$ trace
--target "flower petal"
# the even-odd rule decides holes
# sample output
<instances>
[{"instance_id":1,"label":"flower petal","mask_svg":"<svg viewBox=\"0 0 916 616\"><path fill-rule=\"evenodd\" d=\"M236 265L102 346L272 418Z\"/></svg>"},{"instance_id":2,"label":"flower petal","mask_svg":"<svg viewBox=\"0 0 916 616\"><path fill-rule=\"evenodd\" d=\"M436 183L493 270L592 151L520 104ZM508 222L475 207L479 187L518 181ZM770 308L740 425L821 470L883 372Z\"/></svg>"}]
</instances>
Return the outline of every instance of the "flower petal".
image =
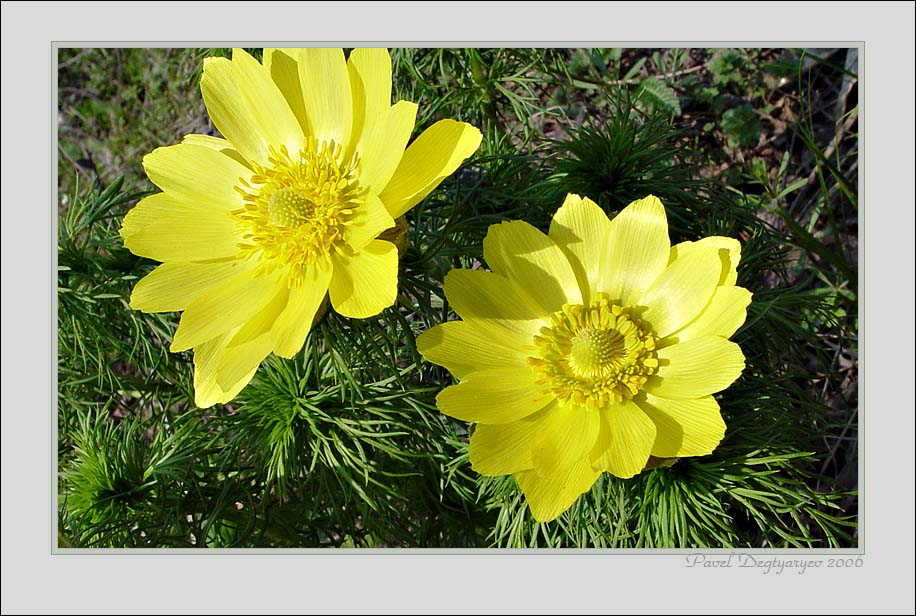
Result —
<instances>
[{"instance_id":1,"label":"flower petal","mask_svg":"<svg viewBox=\"0 0 916 616\"><path fill-rule=\"evenodd\" d=\"M235 219L226 212L207 208L190 202L177 199L168 193L158 193L144 198L125 215L120 233L126 247L135 254L160 261L171 261L210 260L237 255L239 251L238 243L242 240L239 236Z\"/></svg>"},{"instance_id":2,"label":"flower petal","mask_svg":"<svg viewBox=\"0 0 916 616\"><path fill-rule=\"evenodd\" d=\"M307 275L309 279L304 284L291 289L281 288L274 299L232 336L227 347L228 351L220 361L217 373L217 382L221 387L228 388L250 370L255 369L272 350L279 349L278 356L291 357L300 350L310 328L315 314L326 292L331 272L330 266L312 267Z\"/></svg>"},{"instance_id":3,"label":"flower petal","mask_svg":"<svg viewBox=\"0 0 916 616\"><path fill-rule=\"evenodd\" d=\"M266 69L246 52L240 49L234 49L231 61L224 58L207 58L204 63L204 70L201 82L201 91L210 117L217 129L243 156L264 166L269 166L270 148L285 146L290 153L297 153L303 148L304 138L300 123Z\"/></svg>"},{"instance_id":4,"label":"flower petal","mask_svg":"<svg viewBox=\"0 0 916 616\"><path fill-rule=\"evenodd\" d=\"M670 247L665 210L660 200L653 195L630 204L611 220L599 289L624 305L634 304L667 266L670 254Z\"/></svg>"},{"instance_id":5,"label":"flower petal","mask_svg":"<svg viewBox=\"0 0 916 616\"><path fill-rule=\"evenodd\" d=\"M581 495L589 490L602 472L593 470L586 457L571 466L545 476L533 470L528 470L517 473L516 478L525 495L527 503L535 520L542 522L550 522L568 509Z\"/></svg>"},{"instance_id":6,"label":"flower petal","mask_svg":"<svg viewBox=\"0 0 916 616\"><path fill-rule=\"evenodd\" d=\"M356 147L360 154L360 162L359 181L361 186L377 192L385 189L399 165L405 153L405 149L415 124L417 105L411 102L401 101L380 113L371 126L367 127L365 133Z\"/></svg>"},{"instance_id":7,"label":"flower petal","mask_svg":"<svg viewBox=\"0 0 916 616\"><path fill-rule=\"evenodd\" d=\"M328 141L332 140L346 148L349 144L353 119L353 102L351 92L349 75L343 50L339 48L309 48L300 50L299 61L299 77L301 82L306 113L312 134L320 140Z\"/></svg>"},{"instance_id":8,"label":"flower petal","mask_svg":"<svg viewBox=\"0 0 916 616\"><path fill-rule=\"evenodd\" d=\"M582 304L583 299L577 278L568 259L561 248L547 236L529 224L522 221L512 221L491 225L483 244L484 257L493 272L507 277L518 286L534 309L550 313L560 309L563 304Z\"/></svg>"},{"instance_id":9,"label":"flower petal","mask_svg":"<svg viewBox=\"0 0 916 616\"><path fill-rule=\"evenodd\" d=\"M235 187L242 177L250 177L251 171L230 156L210 147L187 143L158 148L144 157L143 167L150 180L174 199L215 211L228 212L245 206L242 197Z\"/></svg>"},{"instance_id":10,"label":"flower petal","mask_svg":"<svg viewBox=\"0 0 916 616\"><path fill-rule=\"evenodd\" d=\"M300 125L302 131L305 136L311 134L305 108L303 89L300 79L298 66L302 52L302 48L264 48L263 53L263 66L283 96Z\"/></svg>"},{"instance_id":11,"label":"flower petal","mask_svg":"<svg viewBox=\"0 0 916 616\"><path fill-rule=\"evenodd\" d=\"M280 287L270 302L249 320L230 338L225 352L220 358L217 369L217 383L223 390L228 390L248 373L256 369L272 350L274 345L274 336L271 330L288 304L290 292L286 287Z\"/></svg>"},{"instance_id":12,"label":"flower petal","mask_svg":"<svg viewBox=\"0 0 916 616\"><path fill-rule=\"evenodd\" d=\"M464 421L499 424L518 420L541 409L553 399L553 395L535 382L536 375L532 369L525 367L481 370L470 374L459 384L444 389L437 397L437 405L442 413Z\"/></svg>"},{"instance_id":13,"label":"flower petal","mask_svg":"<svg viewBox=\"0 0 916 616\"><path fill-rule=\"evenodd\" d=\"M733 238L717 236L710 236L694 242L683 242L671 247L670 263L678 258L695 250L713 247L717 250L721 261L721 273L719 285L735 285L737 280L737 266L740 260L741 246L739 242Z\"/></svg>"},{"instance_id":14,"label":"flower petal","mask_svg":"<svg viewBox=\"0 0 916 616\"><path fill-rule=\"evenodd\" d=\"M550 411L555 408L556 404L548 404L544 409L515 421L502 424L477 424L470 438L469 455L473 470L485 476L501 476L533 468L532 445L542 431L544 419Z\"/></svg>"},{"instance_id":15,"label":"flower petal","mask_svg":"<svg viewBox=\"0 0 916 616\"><path fill-rule=\"evenodd\" d=\"M272 277L264 276L253 277L247 272L230 281L226 284L203 295L190 304L184 311L170 347L171 352L179 352L198 345L242 325L256 314L274 298L278 284Z\"/></svg>"},{"instance_id":16,"label":"flower petal","mask_svg":"<svg viewBox=\"0 0 916 616\"><path fill-rule=\"evenodd\" d=\"M181 143L193 145L199 145L209 147L218 151L232 151L233 149L230 143L225 139L211 135L197 134L189 134L184 136Z\"/></svg>"},{"instance_id":17,"label":"flower petal","mask_svg":"<svg viewBox=\"0 0 916 616\"><path fill-rule=\"evenodd\" d=\"M215 378L197 377L195 372L195 404L200 408L207 408L216 404L225 404L231 401L244 389L254 376L257 370L255 369L246 375L230 388L224 390L217 384Z\"/></svg>"},{"instance_id":18,"label":"flower petal","mask_svg":"<svg viewBox=\"0 0 916 616\"><path fill-rule=\"evenodd\" d=\"M705 336L663 348L658 350L659 369L657 374L649 378L644 388L647 392L659 397L682 400L700 398L727 388L739 377L745 366L743 353L738 345L718 336Z\"/></svg>"},{"instance_id":19,"label":"flower petal","mask_svg":"<svg viewBox=\"0 0 916 616\"><path fill-rule=\"evenodd\" d=\"M273 345L271 334L263 334L254 339L233 347L223 354L216 375L216 382L223 391L230 392L249 374L254 375L261 363L271 352Z\"/></svg>"},{"instance_id":20,"label":"flower petal","mask_svg":"<svg viewBox=\"0 0 916 616\"><path fill-rule=\"evenodd\" d=\"M292 358L302 347L312 326L318 311L328 294L332 271L330 264L312 267L307 274L307 279L299 286L291 289L289 302L287 308L279 319L275 327L276 336L274 352L281 357Z\"/></svg>"},{"instance_id":21,"label":"flower petal","mask_svg":"<svg viewBox=\"0 0 916 616\"><path fill-rule=\"evenodd\" d=\"M446 177L452 174L464 160L476 151L482 139L479 129L465 123L447 119L438 121L421 134L407 149L391 180L380 195L393 218L401 216L425 197Z\"/></svg>"},{"instance_id":22,"label":"flower petal","mask_svg":"<svg viewBox=\"0 0 916 616\"><path fill-rule=\"evenodd\" d=\"M741 326L745 322L747 314L747 306L751 303L752 295L748 290L741 287L727 286L718 286L708 306L701 312L697 318L659 343L660 347L678 343L705 336L721 336L725 338L731 337Z\"/></svg>"},{"instance_id":23,"label":"flower petal","mask_svg":"<svg viewBox=\"0 0 916 616\"><path fill-rule=\"evenodd\" d=\"M631 401L625 401L621 404L609 407L600 410L602 422L600 435L591 456L593 467L605 470L620 478L629 478L641 472L644 468L651 452L656 438L656 427L652 420L637 406Z\"/></svg>"},{"instance_id":24,"label":"flower petal","mask_svg":"<svg viewBox=\"0 0 916 616\"><path fill-rule=\"evenodd\" d=\"M209 135L195 134L188 134L183 138L181 143L186 144L204 146L215 150L231 158L250 170L249 164L242 154L232 147L228 141L222 138Z\"/></svg>"},{"instance_id":25,"label":"flower petal","mask_svg":"<svg viewBox=\"0 0 916 616\"><path fill-rule=\"evenodd\" d=\"M700 314L709 303L718 283L720 271L720 261L716 249L709 248L694 251L677 259L660 274L638 301L639 305L648 306L641 318L650 324L657 336L664 337L684 326Z\"/></svg>"},{"instance_id":26,"label":"flower petal","mask_svg":"<svg viewBox=\"0 0 916 616\"><path fill-rule=\"evenodd\" d=\"M558 472L571 466L582 459L587 459L589 453L595 444L598 437L601 420L598 412L590 411L574 405L558 405L548 411L532 451L534 469L543 476Z\"/></svg>"},{"instance_id":27,"label":"flower petal","mask_svg":"<svg viewBox=\"0 0 916 616\"><path fill-rule=\"evenodd\" d=\"M445 277L443 288L445 295L454 311L463 319L483 331L501 345L531 352L535 350L533 338L547 322L548 314L529 305L518 287L505 277L484 270L452 269Z\"/></svg>"},{"instance_id":28,"label":"flower petal","mask_svg":"<svg viewBox=\"0 0 916 616\"><path fill-rule=\"evenodd\" d=\"M398 266L398 257L396 245L380 240L372 240L364 248L354 255L348 256L338 253L334 255L334 266L329 288L331 302L336 312L344 316L355 318L365 318L377 315L386 308L394 304L397 296Z\"/></svg>"},{"instance_id":29,"label":"flower petal","mask_svg":"<svg viewBox=\"0 0 916 616\"><path fill-rule=\"evenodd\" d=\"M200 297L225 284L243 272L252 268L248 262L239 260L203 263L171 262L162 264L138 282L131 293L130 308L147 312L167 312L183 310Z\"/></svg>"},{"instance_id":30,"label":"flower petal","mask_svg":"<svg viewBox=\"0 0 916 616\"><path fill-rule=\"evenodd\" d=\"M350 51L347 64L353 103L353 120L352 137L354 141L362 140L364 131L370 130L382 113L387 111L391 105L391 90L392 86L391 61L387 48L361 48Z\"/></svg>"},{"instance_id":31,"label":"flower petal","mask_svg":"<svg viewBox=\"0 0 916 616\"><path fill-rule=\"evenodd\" d=\"M366 195L364 202L358 206L348 222L346 242L349 247L357 252L364 248L368 243L378 237L381 232L395 226L395 222L391 217L381 201L374 193L370 192Z\"/></svg>"},{"instance_id":32,"label":"flower petal","mask_svg":"<svg viewBox=\"0 0 916 616\"><path fill-rule=\"evenodd\" d=\"M194 378L195 404L201 408L207 408L217 403L224 404L230 401L248 384L255 374L256 368L246 375L228 389L224 389L218 385L216 376L218 363L222 356L226 351L226 344L232 333L228 333L194 347L194 363L195 367Z\"/></svg>"},{"instance_id":33,"label":"flower petal","mask_svg":"<svg viewBox=\"0 0 916 616\"><path fill-rule=\"evenodd\" d=\"M603 210L592 200L570 193L554 216L550 226L549 237L557 243L567 256L576 274L581 289L588 292L589 297L585 298L587 303L597 291L610 222Z\"/></svg>"},{"instance_id":34,"label":"flower petal","mask_svg":"<svg viewBox=\"0 0 916 616\"><path fill-rule=\"evenodd\" d=\"M657 435L651 452L653 456L668 458L706 455L712 452L722 440L726 429L718 404L712 396L708 396L694 400L669 400L648 394L633 400L656 425Z\"/></svg>"},{"instance_id":35,"label":"flower petal","mask_svg":"<svg viewBox=\"0 0 916 616\"><path fill-rule=\"evenodd\" d=\"M525 367L528 354L515 347L506 346L487 334L485 329L474 327L471 323L463 321L451 321L436 326L422 333L416 340L417 350L429 361L445 367L457 378L463 379L471 372L496 368Z\"/></svg>"},{"instance_id":36,"label":"flower petal","mask_svg":"<svg viewBox=\"0 0 916 616\"><path fill-rule=\"evenodd\" d=\"M279 285L272 294L272 298L263 308L242 324L228 340L227 349L232 350L271 332L275 325L277 320L287 307L291 291L284 285ZM237 378L242 375L236 375Z\"/></svg>"}]
</instances>

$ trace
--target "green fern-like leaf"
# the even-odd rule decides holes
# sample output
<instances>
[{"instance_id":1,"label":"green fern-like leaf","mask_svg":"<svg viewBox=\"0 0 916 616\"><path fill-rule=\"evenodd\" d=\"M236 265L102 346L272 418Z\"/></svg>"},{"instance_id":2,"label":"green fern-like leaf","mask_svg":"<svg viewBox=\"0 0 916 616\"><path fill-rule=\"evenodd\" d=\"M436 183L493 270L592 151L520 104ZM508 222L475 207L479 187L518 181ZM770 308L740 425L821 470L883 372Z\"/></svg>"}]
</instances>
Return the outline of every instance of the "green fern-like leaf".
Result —
<instances>
[{"instance_id":1,"label":"green fern-like leaf","mask_svg":"<svg viewBox=\"0 0 916 616\"><path fill-rule=\"evenodd\" d=\"M682 112L678 97L674 90L658 78L650 77L646 77L640 83L637 96L640 100L648 102L652 108L672 116L679 117Z\"/></svg>"}]
</instances>

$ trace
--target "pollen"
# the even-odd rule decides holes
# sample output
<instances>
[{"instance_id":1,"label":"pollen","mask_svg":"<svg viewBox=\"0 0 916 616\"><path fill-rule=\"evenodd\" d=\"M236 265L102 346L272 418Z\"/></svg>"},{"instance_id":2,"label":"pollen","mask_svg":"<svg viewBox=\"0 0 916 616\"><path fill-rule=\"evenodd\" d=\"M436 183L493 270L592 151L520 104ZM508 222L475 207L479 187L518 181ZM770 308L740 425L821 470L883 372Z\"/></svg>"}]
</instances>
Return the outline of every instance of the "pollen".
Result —
<instances>
[{"instance_id":1,"label":"pollen","mask_svg":"<svg viewBox=\"0 0 916 616\"><path fill-rule=\"evenodd\" d=\"M286 275L290 287L301 285L309 268L317 263L326 261L347 240L347 229L352 223L353 214L363 202L363 193L357 180L358 159L343 160L341 144L320 141L312 137L300 152L292 156L285 147L271 148L267 166L255 165L253 174L249 179L241 178L236 188L243 196L246 205L232 213L243 230L241 247L247 258L258 260L257 275L267 275L279 270Z\"/></svg>"},{"instance_id":2,"label":"pollen","mask_svg":"<svg viewBox=\"0 0 916 616\"><path fill-rule=\"evenodd\" d=\"M533 341L538 353L528 359L538 374L538 382L547 386L562 403L571 403L590 409L598 409L628 400L638 393L651 375L657 372L656 337L650 328L637 317L635 307L618 305L602 293L588 305L565 305L551 316L551 326L542 328Z\"/></svg>"}]
</instances>

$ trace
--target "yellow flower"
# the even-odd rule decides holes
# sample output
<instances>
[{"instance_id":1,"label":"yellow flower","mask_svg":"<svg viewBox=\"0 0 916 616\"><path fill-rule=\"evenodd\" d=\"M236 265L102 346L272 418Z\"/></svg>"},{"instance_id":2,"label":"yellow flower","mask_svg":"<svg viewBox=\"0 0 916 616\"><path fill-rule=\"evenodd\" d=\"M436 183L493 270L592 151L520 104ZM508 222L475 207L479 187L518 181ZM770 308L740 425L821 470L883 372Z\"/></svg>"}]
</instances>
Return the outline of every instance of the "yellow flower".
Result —
<instances>
[{"instance_id":1,"label":"yellow flower","mask_svg":"<svg viewBox=\"0 0 916 616\"><path fill-rule=\"evenodd\" d=\"M472 467L484 476L515 475L536 520L549 521L561 514L606 471L624 479L642 472L650 455L668 458L710 454L723 438L725 426L713 395L735 382L745 366L740 347L727 339L743 324L752 294L735 284L741 245L735 240L719 236L670 246L664 207L654 195L632 203L612 220L591 200L570 194L553 218L548 236L520 220L491 226L484 242L484 257L492 271L458 269L445 276L444 293L461 320L441 324L420 335L416 345L426 359L446 367L461 382L442 391L436 399L442 413L477 424L468 447Z\"/></svg>"},{"instance_id":2,"label":"yellow flower","mask_svg":"<svg viewBox=\"0 0 916 616\"><path fill-rule=\"evenodd\" d=\"M174 353L194 348L196 404L202 407L231 400L250 381L261 361L272 352L289 358L300 350L326 294L337 313L354 318L371 317L396 301L398 254L395 244L376 238L429 193L480 145L480 131L467 124L451 120L438 121L407 147L415 122L417 105L403 100L391 106L391 62L387 49L356 49L345 59L342 49L264 49L262 64L238 48L231 58L207 58L200 87L212 122L225 138L189 134L181 144L157 149L143 159L144 168L151 181L164 191L145 198L124 218L121 234L126 247L136 254L164 262L133 289L131 307L148 312L184 311L170 348Z\"/></svg>"}]
</instances>

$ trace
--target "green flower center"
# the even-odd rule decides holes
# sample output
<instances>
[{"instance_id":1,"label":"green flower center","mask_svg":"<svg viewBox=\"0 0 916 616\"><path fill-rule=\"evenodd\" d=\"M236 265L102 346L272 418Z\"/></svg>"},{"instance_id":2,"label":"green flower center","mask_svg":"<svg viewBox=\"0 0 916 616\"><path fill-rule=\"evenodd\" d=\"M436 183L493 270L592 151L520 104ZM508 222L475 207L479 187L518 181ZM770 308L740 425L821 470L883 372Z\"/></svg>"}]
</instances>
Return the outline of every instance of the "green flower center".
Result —
<instances>
[{"instance_id":1,"label":"green flower center","mask_svg":"<svg viewBox=\"0 0 916 616\"><path fill-rule=\"evenodd\" d=\"M285 148L271 148L270 167L256 166L250 181L241 180L238 188L245 201L245 207L232 213L243 227L243 241L241 248L259 261L258 273L268 273L280 268L289 268L291 285L299 282L310 265L327 259L338 244L345 241L346 229L351 223L353 213L363 202L363 194L356 177L357 159L343 160L341 145L333 143L310 138L306 147L293 157Z\"/></svg>"},{"instance_id":2,"label":"green flower center","mask_svg":"<svg viewBox=\"0 0 916 616\"><path fill-rule=\"evenodd\" d=\"M316 214L316 205L298 189L290 187L278 189L271 193L268 199L268 216L271 224L281 227L289 227L308 223Z\"/></svg>"},{"instance_id":3,"label":"green flower center","mask_svg":"<svg viewBox=\"0 0 916 616\"><path fill-rule=\"evenodd\" d=\"M648 326L637 318L633 307L624 307L610 301L606 295L600 294L588 305L565 305L551 316L551 326L542 328L533 341L539 352L528 360L538 373L540 383L546 384L560 401L596 409L628 400L638 393L649 377L657 371L658 362L655 350L657 338Z\"/></svg>"},{"instance_id":4,"label":"green flower center","mask_svg":"<svg viewBox=\"0 0 916 616\"><path fill-rule=\"evenodd\" d=\"M592 377L602 375L614 366L623 358L625 350L623 345L624 339L618 332L601 329L586 328L577 332L573 337L568 362L571 369L575 374L584 377Z\"/></svg>"}]
</instances>

